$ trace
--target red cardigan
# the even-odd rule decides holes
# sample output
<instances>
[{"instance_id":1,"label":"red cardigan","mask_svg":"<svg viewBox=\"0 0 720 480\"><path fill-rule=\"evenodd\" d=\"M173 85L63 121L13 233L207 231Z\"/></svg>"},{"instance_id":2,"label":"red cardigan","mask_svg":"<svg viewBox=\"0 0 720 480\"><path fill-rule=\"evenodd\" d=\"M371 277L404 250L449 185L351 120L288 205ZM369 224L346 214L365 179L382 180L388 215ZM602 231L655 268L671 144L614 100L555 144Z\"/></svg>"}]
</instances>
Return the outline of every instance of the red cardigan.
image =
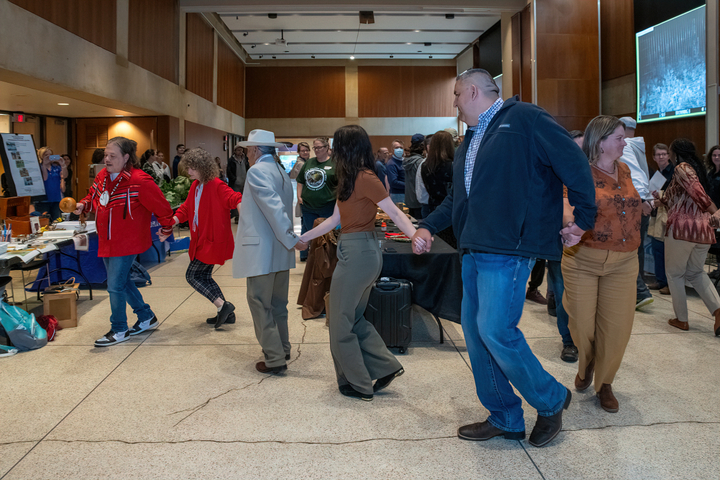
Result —
<instances>
[{"instance_id":1,"label":"red cardigan","mask_svg":"<svg viewBox=\"0 0 720 480\"><path fill-rule=\"evenodd\" d=\"M98 257L114 257L140 254L149 249L152 243L151 236L151 216L153 212L162 226L162 233L170 234L174 223L172 209L162 193L151 177L139 169L132 167L130 171L123 170L113 183L106 169L101 170L97 175L88 195L80 201L84 204L84 212L95 212L97 232L99 239ZM100 197L105 190L111 195L109 202L105 207L100 204Z\"/></svg>"},{"instance_id":2,"label":"red cardigan","mask_svg":"<svg viewBox=\"0 0 720 480\"><path fill-rule=\"evenodd\" d=\"M191 239L189 254L191 260L197 259L206 264L214 264L221 265L233 256L234 242L230 224L230 210L235 209L242 199L242 193L234 191L220 179L215 178L204 185L199 204L198 221L198 230L194 232L192 224L195 213L195 195L199 182L193 181L187 199L177 210L175 214L180 223L187 221L190 223Z\"/></svg>"}]
</instances>

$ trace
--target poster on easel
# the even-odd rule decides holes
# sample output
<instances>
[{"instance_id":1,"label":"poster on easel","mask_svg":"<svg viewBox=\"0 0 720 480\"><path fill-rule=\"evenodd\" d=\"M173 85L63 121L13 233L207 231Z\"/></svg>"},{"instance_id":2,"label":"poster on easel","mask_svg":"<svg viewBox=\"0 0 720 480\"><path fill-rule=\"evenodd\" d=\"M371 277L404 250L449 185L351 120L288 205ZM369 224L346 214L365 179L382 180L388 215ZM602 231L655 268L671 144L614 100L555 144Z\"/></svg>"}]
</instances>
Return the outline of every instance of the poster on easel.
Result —
<instances>
[{"instance_id":1,"label":"poster on easel","mask_svg":"<svg viewBox=\"0 0 720 480\"><path fill-rule=\"evenodd\" d=\"M31 196L33 202L44 200L46 194L41 171L32 135L26 134L14 134L4 133L0 135L2 142L0 150L7 183L11 196Z\"/></svg>"}]
</instances>

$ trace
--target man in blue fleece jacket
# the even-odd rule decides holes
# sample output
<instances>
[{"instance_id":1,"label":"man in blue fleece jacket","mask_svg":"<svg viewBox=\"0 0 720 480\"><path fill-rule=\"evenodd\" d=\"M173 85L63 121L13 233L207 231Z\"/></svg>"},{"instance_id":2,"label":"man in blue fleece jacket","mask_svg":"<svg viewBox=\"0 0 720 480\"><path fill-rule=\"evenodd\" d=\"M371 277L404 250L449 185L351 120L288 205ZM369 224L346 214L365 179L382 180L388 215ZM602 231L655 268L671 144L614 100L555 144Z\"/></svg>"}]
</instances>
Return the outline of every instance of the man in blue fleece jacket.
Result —
<instances>
[{"instance_id":1,"label":"man in blue fleece jacket","mask_svg":"<svg viewBox=\"0 0 720 480\"><path fill-rule=\"evenodd\" d=\"M433 234L452 225L461 255L463 284L462 325L475 380L477 395L490 414L486 421L460 427L458 437L468 440L486 440L498 436L514 440L526 438L521 399L513 392L513 386L539 414L529 440L530 444L539 447L548 444L561 430L563 409L568 408L571 392L546 372L531 350L518 326L522 314L527 280L537 258L561 260L561 242L567 246L577 244L584 231L593 228L596 209L593 182L587 158L562 127L546 112L535 105L521 102L516 96L505 102L498 96L499 89L490 75L483 69L471 69L457 76L454 93L460 119L469 126L462 144L457 150L453 167L453 191L435 211L422 221L413 241L416 253L430 250ZM575 223L562 226L563 184L567 187L569 201L575 208Z\"/></svg>"}]
</instances>

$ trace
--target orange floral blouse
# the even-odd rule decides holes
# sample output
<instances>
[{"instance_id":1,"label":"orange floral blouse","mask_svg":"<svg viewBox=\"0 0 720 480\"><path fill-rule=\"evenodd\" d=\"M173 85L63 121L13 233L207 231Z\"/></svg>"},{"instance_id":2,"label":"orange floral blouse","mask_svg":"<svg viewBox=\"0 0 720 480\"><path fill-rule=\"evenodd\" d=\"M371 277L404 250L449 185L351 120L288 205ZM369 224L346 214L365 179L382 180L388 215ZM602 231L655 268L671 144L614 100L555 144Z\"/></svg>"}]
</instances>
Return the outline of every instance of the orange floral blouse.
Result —
<instances>
[{"instance_id":1,"label":"orange floral blouse","mask_svg":"<svg viewBox=\"0 0 720 480\"><path fill-rule=\"evenodd\" d=\"M663 196L662 202L668 206L668 218L666 226L666 237L672 230L673 238L701 244L712 244L716 242L714 230L710 225L710 213L707 211L712 202L699 181L695 170L687 163L683 162L676 166L671 182Z\"/></svg>"},{"instance_id":2,"label":"orange floral blouse","mask_svg":"<svg viewBox=\"0 0 720 480\"><path fill-rule=\"evenodd\" d=\"M590 168L595 184L596 203L598 207L594 228L585 232L579 244L591 248L621 252L629 252L638 249L641 241L640 226L642 211L642 201L632 183L630 170L628 166L621 162L617 162L617 181L597 168Z\"/></svg>"}]
</instances>

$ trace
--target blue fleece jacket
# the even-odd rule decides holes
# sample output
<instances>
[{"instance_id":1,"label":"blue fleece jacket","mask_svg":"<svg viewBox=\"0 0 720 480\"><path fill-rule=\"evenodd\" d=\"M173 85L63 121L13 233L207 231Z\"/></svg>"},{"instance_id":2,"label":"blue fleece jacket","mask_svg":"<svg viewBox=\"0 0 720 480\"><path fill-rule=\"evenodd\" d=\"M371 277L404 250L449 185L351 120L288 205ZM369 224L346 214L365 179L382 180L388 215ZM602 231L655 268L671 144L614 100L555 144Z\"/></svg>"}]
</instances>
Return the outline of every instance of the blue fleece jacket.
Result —
<instances>
[{"instance_id":1,"label":"blue fleece jacket","mask_svg":"<svg viewBox=\"0 0 720 480\"><path fill-rule=\"evenodd\" d=\"M518 96L508 100L492 119L480 144L473 171L470 192L466 193L464 178L465 157L473 132L468 129L463 143L456 152L453 167L453 182L456 186L439 207L419 224L433 234L451 225L458 240L458 248L482 252L556 260L560 260L562 252L560 232L562 228L563 196L563 183L568 189L568 200L575 208L575 223L584 230L593 229L596 211L594 183L587 158L565 130L545 111L536 105L520 102Z\"/></svg>"}]
</instances>

